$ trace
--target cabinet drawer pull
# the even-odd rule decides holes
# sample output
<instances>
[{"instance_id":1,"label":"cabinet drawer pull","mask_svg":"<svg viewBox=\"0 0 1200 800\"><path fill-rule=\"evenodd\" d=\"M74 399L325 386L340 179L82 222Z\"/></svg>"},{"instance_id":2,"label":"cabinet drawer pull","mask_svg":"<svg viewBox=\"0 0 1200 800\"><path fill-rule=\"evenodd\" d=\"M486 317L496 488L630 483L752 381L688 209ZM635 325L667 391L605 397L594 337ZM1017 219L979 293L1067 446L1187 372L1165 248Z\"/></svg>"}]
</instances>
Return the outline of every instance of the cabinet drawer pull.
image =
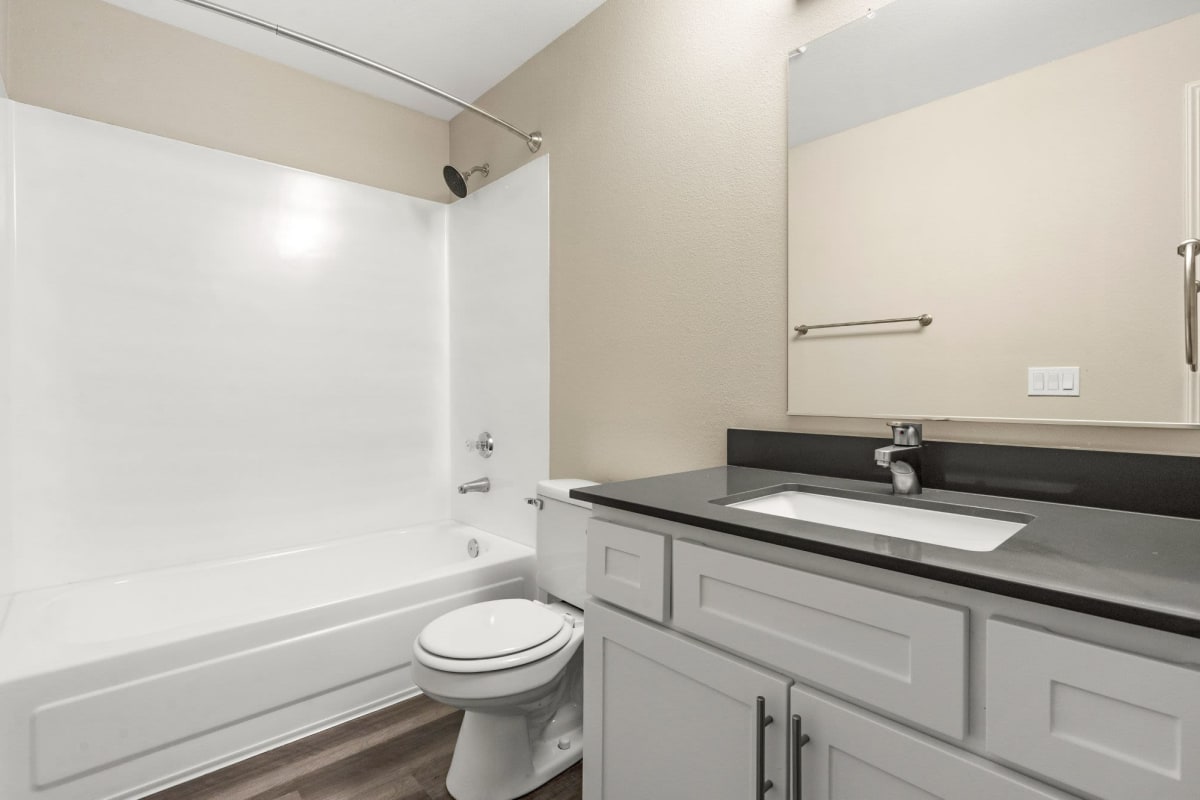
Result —
<instances>
[{"instance_id":1,"label":"cabinet drawer pull","mask_svg":"<svg viewBox=\"0 0 1200 800\"><path fill-rule=\"evenodd\" d=\"M764 800L766 793L772 789L774 785L772 781L765 779L765 729L773 723L773 717L765 713L766 698L759 695L756 699L756 737L755 748L756 800Z\"/></svg>"},{"instance_id":2,"label":"cabinet drawer pull","mask_svg":"<svg viewBox=\"0 0 1200 800\"><path fill-rule=\"evenodd\" d=\"M789 800L802 800L802 747L810 742L810 737L802 732L802 716L793 714L791 718L791 746L790 750L791 762L789 771L791 784Z\"/></svg>"}]
</instances>

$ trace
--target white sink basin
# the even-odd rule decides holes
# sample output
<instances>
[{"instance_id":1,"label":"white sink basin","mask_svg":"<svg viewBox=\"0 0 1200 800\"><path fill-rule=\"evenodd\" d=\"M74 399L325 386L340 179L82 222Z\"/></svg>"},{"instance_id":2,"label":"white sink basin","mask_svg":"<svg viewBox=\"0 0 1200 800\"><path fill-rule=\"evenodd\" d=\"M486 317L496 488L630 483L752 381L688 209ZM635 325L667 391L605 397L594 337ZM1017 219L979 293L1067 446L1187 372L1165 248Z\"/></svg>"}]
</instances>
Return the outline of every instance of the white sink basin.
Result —
<instances>
[{"instance_id":1,"label":"white sink basin","mask_svg":"<svg viewBox=\"0 0 1200 800\"><path fill-rule=\"evenodd\" d=\"M816 493L807 491L788 490L748 500L729 504L729 508L735 508L963 550L986 552L994 550L1025 526L1031 518L1022 521L965 513L959 513ZM1025 515L990 512L1000 516L1020 517Z\"/></svg>"}]
</instances>

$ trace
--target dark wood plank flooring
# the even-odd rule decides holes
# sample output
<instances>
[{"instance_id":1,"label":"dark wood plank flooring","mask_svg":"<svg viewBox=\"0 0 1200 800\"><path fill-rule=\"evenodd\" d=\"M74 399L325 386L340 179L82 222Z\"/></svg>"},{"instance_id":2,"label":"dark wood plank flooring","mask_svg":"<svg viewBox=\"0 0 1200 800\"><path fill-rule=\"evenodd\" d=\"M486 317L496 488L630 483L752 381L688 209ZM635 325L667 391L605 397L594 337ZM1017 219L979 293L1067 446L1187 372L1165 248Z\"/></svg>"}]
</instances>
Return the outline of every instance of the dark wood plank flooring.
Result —
<instances>
[{"instance_id":1,"label":"dark wood plank flooring","mask_svg":"<svg viewBox=\"0 0 1200 800\"><path fill-rule=\"evenodd\" d=\"M444 784L463 712L419 696L151 795L145 800L451 800ZM578 764L527 796L527 800L579 800L582 795L582 764Z\"/></svg>"}]
</instances>

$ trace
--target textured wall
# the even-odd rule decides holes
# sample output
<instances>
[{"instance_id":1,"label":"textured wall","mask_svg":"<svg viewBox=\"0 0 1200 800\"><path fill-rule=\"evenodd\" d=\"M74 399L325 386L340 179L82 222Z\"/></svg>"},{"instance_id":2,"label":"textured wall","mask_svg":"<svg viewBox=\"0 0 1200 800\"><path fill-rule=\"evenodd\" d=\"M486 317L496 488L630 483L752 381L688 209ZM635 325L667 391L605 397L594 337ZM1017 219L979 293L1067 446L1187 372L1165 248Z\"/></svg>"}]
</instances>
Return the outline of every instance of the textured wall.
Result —
<instances>
[{"instance_id":1,"label":"textured wall","mask_svg":"<svg viewBox=\"0 0 1200 800\"><path fill-rule=\"evenodd\" d=\"M9 6L8 88L11 99L137 130L438 201L451 199L439 173L448 153L447 123L326 81L97 0L0 0Z\"/></svg>"},{"instance_id":2,"label":"textured wall","mask_svg":"<svg viewBox=\"0 0 1200 800\"><path fill-rule=\"evenodd\" d=\"M0 0L0 95L7 96L9 38L8 34L9 28L8 20L9 12L9 0Z\"/></svg>"},{"instance_id":3,"label":"textured wall","mask_svg":"<svg viewBox=\"0 0 1200 800\"><path fill-rule=\"evenodd\" d=\"M554 476L617 479L724 463L724 428L735 426L884 435L881 420L787 416L786 412L786 95L786 53L865 12L867 3L845 0L610 0L481 98L481 105L524 126L541 127L555 166L551 178L551 471ZM929 423L926 433L934 438L1186 453L1200 453L1200 433L1170 430L970 423ZM460 114L451 124L451 159L456 163L491 161L493 180L531 159L519 140L479 119Z\"/></svg>"}]
</instances>

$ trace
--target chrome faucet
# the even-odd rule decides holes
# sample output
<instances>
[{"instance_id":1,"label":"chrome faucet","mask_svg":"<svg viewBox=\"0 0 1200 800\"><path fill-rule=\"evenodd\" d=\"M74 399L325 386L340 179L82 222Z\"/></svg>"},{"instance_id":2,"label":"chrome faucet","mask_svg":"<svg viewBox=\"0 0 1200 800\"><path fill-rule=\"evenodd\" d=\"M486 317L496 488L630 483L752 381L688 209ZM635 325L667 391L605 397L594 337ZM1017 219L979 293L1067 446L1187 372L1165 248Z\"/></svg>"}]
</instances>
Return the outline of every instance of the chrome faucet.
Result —
<instances>
[{"instance_id":1,"label":"chrome faucet","mask_svg":"<svg viewBox=\"0 0 1200 800\"><path fill-rule=\"evenodd\" d=\"M875 450L875 458L877 465L891 469L893 493L899 495L916 495L922 492L920 475L922 440L922 425L916 423L900 422L890 422L893 438L893 444Z\"/></svg>"},{"instance_id":2,"label":"chrome faucet","mask_svg":"<svg viewBox=\"0 0 1200 800\"><path fill-rule=\"evenodd\" d=\"M458 493L463 494L474 492L487 493L490 489L490 480L486 477L469 481L458 486Z\"/></svg>"}]
</instances>

